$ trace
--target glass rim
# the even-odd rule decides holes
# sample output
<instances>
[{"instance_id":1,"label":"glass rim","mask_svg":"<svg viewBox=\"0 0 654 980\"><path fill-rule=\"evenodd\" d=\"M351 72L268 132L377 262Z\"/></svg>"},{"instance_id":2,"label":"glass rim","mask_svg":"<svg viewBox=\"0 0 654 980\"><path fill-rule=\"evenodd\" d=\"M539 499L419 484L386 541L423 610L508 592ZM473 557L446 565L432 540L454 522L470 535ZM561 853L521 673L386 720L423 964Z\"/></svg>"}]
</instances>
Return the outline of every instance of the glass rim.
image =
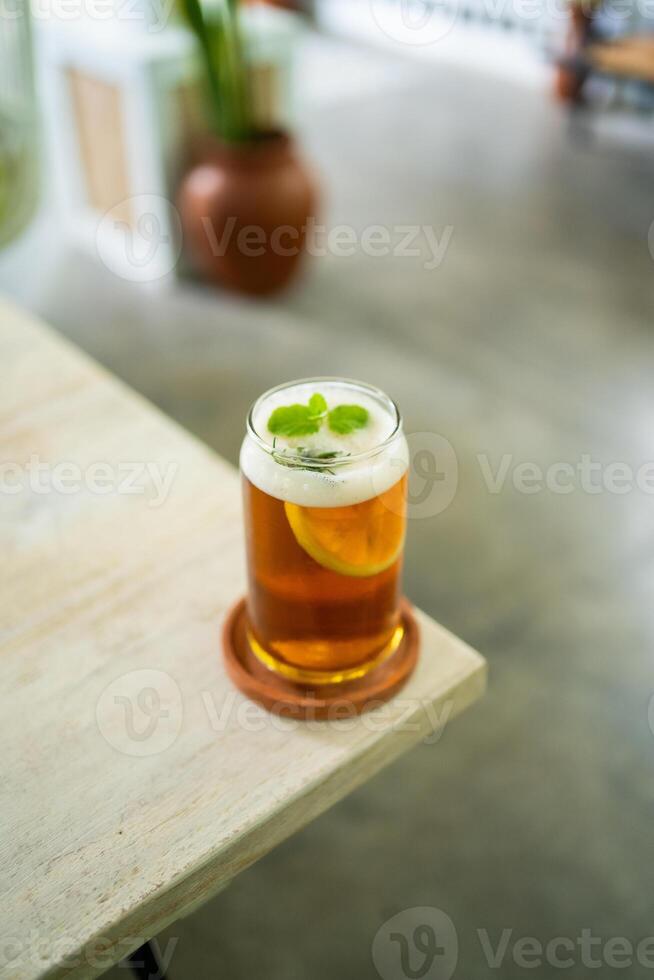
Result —
<instances>
[{"instance_id":1,"label":"glass rim","mask_svg":"<svg viewBox=\"0 0 654 980\"><path fill-rule=\"evenodd\" d=\"M373 385L354 379L335 376L316 376L285 382L268 389L257 398L248 411L246 422L247 434L259 448L273 457L283 454L259 435L254 424L254 416L261 404L269 397L283 390L303 385L336 384L362 391L383 405L394 419L393 429L385 439L368 449L357 453L344 454L330 459L321 460L309 455L296 454L292 457L294 462L310 464L311 468L319 470L355 463L378 455L390 446L402 432L402 418L397 403L381 389Z\"/></svg>"}]
</instances>

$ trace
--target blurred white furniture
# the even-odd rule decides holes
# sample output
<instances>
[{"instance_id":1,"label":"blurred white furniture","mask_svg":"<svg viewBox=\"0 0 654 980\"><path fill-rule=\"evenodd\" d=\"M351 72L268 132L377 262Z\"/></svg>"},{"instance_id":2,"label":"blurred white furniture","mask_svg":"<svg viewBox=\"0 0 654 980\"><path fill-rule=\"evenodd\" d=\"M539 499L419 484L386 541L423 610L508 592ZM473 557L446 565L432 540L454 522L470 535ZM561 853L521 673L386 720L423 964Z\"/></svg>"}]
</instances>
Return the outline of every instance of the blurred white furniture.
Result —
<instances>
[{"instance_id":1,"label":"blurred white furniture","mask_svg":"<svg viewBox=\"0 0 654 980\"><path fill-rule=\"evenodd\" d=\"M245 589L239 481L234 469L55 334L11 305L0 302L0 355L5 368L0 394L0 459L3 479L15 486L35 455L51 476L67 462L69 491L37 492L29 486L3 496L2 542L6 577L0 592L1 794L0 886L5 897L0 976L20 980L44 977L91 978L218 891L237 874L412 745L437 729L483 694L486 665L480 656L421 612L422 660L405 689L387 707L341 723L303 723L275 718L237 693L225 676L220 649L221 622L228 607ZM122 467L140 463L175 475L164 501L153 507L156 487L146 480L146 493L118 492L114 482ZM106 492L91 491L88 473L104 463ZM70 492L71 474L87 474L81 491Z\"/></svg>"},{"instance_id":2,"label":"blurred white furniture","mask_svg":"<svg viewBox=\"0 0 654 980\"><path fill-rule=\"evenodd\" d=\"M154 282L176 267L179 250L179 228L174 206L177 184L188 158L191 142L203 127L199 72L194 39L184 26L174 20L168 3L158 16L151 6L115 1L113 16L98 18L80 16L70 21L53 17L35 20L40 92L47 135L47 170L64 233L89 250L99 252L104 263L129 280ZM262 129L287 126L293 113L291 92L294 48L300 22L292 13L257 4L244 8L243 21L257 117Z\"/></svg>"}]
</instances>

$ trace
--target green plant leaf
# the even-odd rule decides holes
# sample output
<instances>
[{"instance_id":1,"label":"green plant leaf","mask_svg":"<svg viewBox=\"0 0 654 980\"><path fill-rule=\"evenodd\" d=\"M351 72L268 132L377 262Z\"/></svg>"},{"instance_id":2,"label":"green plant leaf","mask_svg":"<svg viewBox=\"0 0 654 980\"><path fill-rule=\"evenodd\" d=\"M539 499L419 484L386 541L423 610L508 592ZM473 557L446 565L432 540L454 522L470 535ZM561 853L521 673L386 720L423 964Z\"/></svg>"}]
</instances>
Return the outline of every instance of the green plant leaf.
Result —
<instances>
[{"instance_id":1,"label":"green plant leaf","mask_svg":"<svg viewBox=\"0 0 654 980\"><path fill-rule=\"evenodd\" d=\"M321 417L327 412L327 403L324 397L318 393L314 393L309 400L309 408L312 416Z\"/></svg>"},{"instance_id":2,"label":"green plant leaf","mask_svg":"<svg viewBox=\"0 0 654 980\"><path fill-rule=\"evenodd\" d=\"M369 415L368 411L363 407L356 405L338 405L328 413L328 423L331 430L339 434L348 434L366 425L368 421Z\"/></svg>"},{"instance_id":3,"label":"green plant leaf","mask_svg":"<svg viewBox=\"0 0 654 980\"><path fill-rule=\"evenodd\" d=\"M220 125L222 106L222 99L218 73L214 60L211 30L205 19L204 13L198 0L180 0L181 10L198 43L205 70L207 83L210 96L213 122L216 127Z\"/></svg>"},{"instance_id":4,"label":"green plant leaf","mask_svg":"<svg viewBox=\"0 0 654 980\"><path fill-rule=\"evenodd\" d=\"M252 93L250 87L250 78L245 43L241 35L238 12L238 0L224 0L220 3L203 6L199 0L178 0L182 13L197 40L207 84L212 127L225 141L238 142L251 140L257 133L253 118Z\"/></svg>"},{"instance_id":5,"label":"green plant leaf","mask_svg":"<svg viewBox=\"0 0 654 980\"><path fill-rule=\"evenodd\" d=\"M316 433L320 428L320 419L315 417L308 405L294 404L292 405L279 407L273 411L268 421L268 429L272 434L288 437L294 437Z\"/></svg>"}]
</instances>

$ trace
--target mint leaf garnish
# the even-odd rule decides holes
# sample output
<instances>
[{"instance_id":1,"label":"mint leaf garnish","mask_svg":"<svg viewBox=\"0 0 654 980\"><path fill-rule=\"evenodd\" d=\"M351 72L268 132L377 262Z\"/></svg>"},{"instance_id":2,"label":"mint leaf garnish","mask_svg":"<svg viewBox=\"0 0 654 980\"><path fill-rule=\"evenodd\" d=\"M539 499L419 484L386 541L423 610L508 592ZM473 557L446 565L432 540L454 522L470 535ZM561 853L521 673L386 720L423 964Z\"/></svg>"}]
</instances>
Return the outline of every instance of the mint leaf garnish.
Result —
<instances>
[{"instance_id":1,"label":"mint leaf garnish","mask_svg":"<svg viewBox=\"0 0 654 980\"><path fill-rule=\"evenodd\" d=\"M327 403L324 397L318 393L314 393L309 400L309 408L312 416L321 417L327 412Z\"/></svg>"},{"instance_id":2,"label":"mint leaf garnish","mask_svg":"<svg viewBox=\"0 0 654 980\"><path fill-rule=\"evenodd\" d=\"M279 407L273 411L268 421L268 428L271 433L282 436L293 437L312 434L319 431L321 421L307 405L294 404L289 406Z\"/></svg>"},{"instance_id":3,"label":"mint leaf garnish","mask_svg":"<svg viewBox=\"0 0 654 980\"><path fill-rule=\"evenodd\" d=\"M328 423L331 430L339 434L348 434L357 429L364 427L367 423L369 415L368 411L363 407L356 405L338 405L328 413Z\"/></svg>"},{"instance_id":4,"label":"mint leaf garnish","mask_svg":"<svg viewBox=\"0 0 654 980\"><path fill-rule=\"evenodd\" d=\"M291 437L313 434L319 430L321 422L327 411L327 403L324 397L318 393L314 393L309 400L308 405L295 404L278 408L273 411L268 421L268 430L274 434Z\"/></svg>"},{"instance_id":5,"label":"mint leaf garnish","mask_svg":"<svg viewBox=\"0 0 654 980\"><path fill-rule=\"evenodd\" d=\"M319 431L324 419L327 418L329 427L333 432L345 435L366 425L369 415L366 409L357 405L340 405L329 411L325 398L319 393L313 393L307 405L297 404L278 407L272 412L268 421L268 430L276 436L295 437L313 434Z\"/></svg>"}]
</instances>

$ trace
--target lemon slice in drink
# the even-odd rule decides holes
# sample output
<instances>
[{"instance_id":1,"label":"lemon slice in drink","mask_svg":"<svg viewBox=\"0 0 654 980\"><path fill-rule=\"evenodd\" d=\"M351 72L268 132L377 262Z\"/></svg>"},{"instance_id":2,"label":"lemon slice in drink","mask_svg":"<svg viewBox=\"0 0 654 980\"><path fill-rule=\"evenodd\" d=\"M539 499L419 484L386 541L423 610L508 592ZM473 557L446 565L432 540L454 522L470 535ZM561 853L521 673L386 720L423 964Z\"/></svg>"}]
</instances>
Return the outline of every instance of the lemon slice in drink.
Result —
<instances>
[{"instance_id":1,"label":"lemon slice in drink","mask_svg":"<svg viewBox=\"0 0 654 980\"><path fill-rule=\"evenodd\" d=\"M288 502L284 504L287 519L298 544L311 558L324 568L343 575L357 577L368 577L380 573L390 567L398 558L403 547L405 522L401 507L399 513L393 512L381 496L358 504L335 508L318 508L304 507Z\"/></svg>"}]
</instances>

